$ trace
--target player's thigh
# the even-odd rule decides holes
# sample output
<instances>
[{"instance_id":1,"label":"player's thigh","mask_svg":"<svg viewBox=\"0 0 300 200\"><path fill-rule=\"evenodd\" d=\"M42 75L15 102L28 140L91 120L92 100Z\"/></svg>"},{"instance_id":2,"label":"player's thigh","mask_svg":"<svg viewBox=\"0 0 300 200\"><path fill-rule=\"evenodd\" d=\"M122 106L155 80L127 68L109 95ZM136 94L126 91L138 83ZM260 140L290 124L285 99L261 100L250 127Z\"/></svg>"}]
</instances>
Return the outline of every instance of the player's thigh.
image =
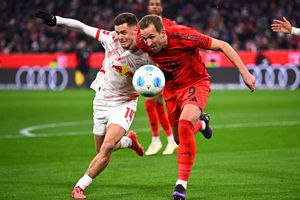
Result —
<instances>
[{"instance_id":1,"label":"player's thigh","mask_svg":"<svg viewBox=\"0 0 300 200\"><path fill-rule=\"evenodd\" d=\"M106 106L104 102L100 100L97 100L97 98L95 98L93 104L93 131L94 135L103 136L105 135L107 125L110 113L112 108L107 106Z\"/></svg>"},{"instance_id":2,"label":"player's thigh","mask_svg":"<svg viewBox=\"0 0 300 200\"><path fill-rule=\"evenodd\" d=\"M107 128L106 135L104 139L104 143L108 143L116 145L121 139L124 135L125 135L126 131L123 127L117 124L110 124Z\"/></svg>"},{"instance_id":3,"label":"player's thigh","mask_svg":"<svg viewBox=\"0 0 300 200\"><path fill-rule=\"evenodd\" d=\"M171 127L176 127L178 125L178 121L180 116L181 110L177 100L176 95L175 95L171 98L165 99L166 103L166 107L167 107L169 123L170 123Z\"/></svg>"},{"instance_id":4,"label":"player's thigh","mask_svg":"<svg viewBox=\"0 0 300 200\"><path fill-rule=\"evenodd\" d=\"M180 120L186 120L190 121L194 124L196 123L199 118L201 114L201 110L197 105L191 104L185 104L180 116Z\"/></svg>"},{"instance_id":5,"label":"player's thigh","mask_svg":"<svg viewBox=\"0 0 300 200\"><path fill-rule=\"evenodd\" d=\"M100 151L101 152L105 154L103 155L109 155L117 148L118 144L121 139L125 134L126 130L119 125L115 124L110 124L107 128L106 134L102 145Z\"/></svg>"},{"instance_id":6,"label":"player's thigh","mask_svg":"<svg viewBox=\"0 0 300 200\"><path fill-rule=\"evenodd\" d=\"M209 97L210 91L210 84L209 80L203 81L199 80L201 81L196 82L192 85L188 87L187 87L183 90L179 92L181 92L179 100L179 103L182 109L182 112L180 117L181 119L185 119L192 120L193 121L198 119L200 115L205 109Z\"/></svg>"}]
</instances>

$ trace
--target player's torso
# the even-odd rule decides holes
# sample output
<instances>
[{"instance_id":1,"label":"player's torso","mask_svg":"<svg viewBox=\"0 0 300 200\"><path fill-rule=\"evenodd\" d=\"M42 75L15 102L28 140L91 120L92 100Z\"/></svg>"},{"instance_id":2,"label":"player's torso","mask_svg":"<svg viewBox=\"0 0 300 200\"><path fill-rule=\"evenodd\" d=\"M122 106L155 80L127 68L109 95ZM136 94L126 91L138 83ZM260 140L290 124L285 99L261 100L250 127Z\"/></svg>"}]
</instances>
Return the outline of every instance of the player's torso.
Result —
<instances>
[{"instance_id":1,"label":"player's torso","mask_svg":"<svg viewBox=\"0 0 300 200\"><path fill-rule=\"evenodd\" d=\"M194 80L201 78L208 75L206 71L204 63L202 61L199 49L197 48L187 48L184 44L184 40L173 39L172 36L169 40L168 47L157 53L150 51L149 54L152 60L159 65L160 69L164 72L167 82L166 86L171 88L176 87L180 87L188 84Z\"/></svg>"},{"instance_id":2,"label":"player's torso","mask_svg":"<svg viewBox=\"0 0 300 200\"><path fill-rule=\"evenodd\" d=\"M106 100L121 101L126 101L132 99L136 99L138 95L135 91L132 85L132 78L134 73L139 67L143 65L148 64L149 58L147 54L140 50L133 52L123 49L121 45L117 39L115 32L111 32L111 37L105 41L105 46L104 44L105 52L105 58L103 62L103 65L101 70L103 74L102 74L100 83L101 90L98 95L102 95Z\"/></svg>"}]
</instances>

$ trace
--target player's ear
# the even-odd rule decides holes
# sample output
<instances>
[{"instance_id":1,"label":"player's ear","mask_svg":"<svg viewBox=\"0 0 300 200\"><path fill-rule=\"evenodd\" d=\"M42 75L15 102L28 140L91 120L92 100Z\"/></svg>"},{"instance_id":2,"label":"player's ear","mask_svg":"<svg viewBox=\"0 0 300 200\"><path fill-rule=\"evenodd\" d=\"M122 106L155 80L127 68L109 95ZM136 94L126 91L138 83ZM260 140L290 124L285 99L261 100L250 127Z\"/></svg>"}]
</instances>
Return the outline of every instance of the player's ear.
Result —
<instances>
[{"instance_id":1,"label":"player's ear","mask_svg":"<svg viewBox=\"0 0 300 200\"><path fill-rule=\"evenodd\" d=\"M166 34L166 30L164 29L162 29L160 33L161 34L165 35Z\"/></svg>"}]
</instances>

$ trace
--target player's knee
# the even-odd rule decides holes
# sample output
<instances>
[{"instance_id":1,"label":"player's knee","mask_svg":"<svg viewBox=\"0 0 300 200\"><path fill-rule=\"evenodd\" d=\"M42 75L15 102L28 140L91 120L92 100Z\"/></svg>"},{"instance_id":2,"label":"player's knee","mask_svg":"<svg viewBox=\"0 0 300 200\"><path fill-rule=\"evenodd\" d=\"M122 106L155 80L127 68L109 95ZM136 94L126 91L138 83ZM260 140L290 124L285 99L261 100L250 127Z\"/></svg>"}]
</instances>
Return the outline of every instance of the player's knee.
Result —
<instances>
[{"instance_id":1,"label":"player's knee","mask_svg":"<svg viewBox=\"0 0 300 200\"><path fill-rule=\"evenodd\" d=\"M102 144L101 151L105 154L110 154L114 151L114 147L115 145L114 144L109 142L106 142Z\"/></svg>"}]
</instances>

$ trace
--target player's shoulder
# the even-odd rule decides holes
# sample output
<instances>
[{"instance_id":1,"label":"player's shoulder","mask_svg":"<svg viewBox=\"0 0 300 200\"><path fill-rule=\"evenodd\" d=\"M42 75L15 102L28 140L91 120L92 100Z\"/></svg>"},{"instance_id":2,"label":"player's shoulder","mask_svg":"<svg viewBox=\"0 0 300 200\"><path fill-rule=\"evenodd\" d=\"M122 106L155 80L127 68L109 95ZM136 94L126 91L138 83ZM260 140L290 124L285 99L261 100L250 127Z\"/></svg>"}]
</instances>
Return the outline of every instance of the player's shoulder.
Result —
<instances>
[{"instance_id":1,"label":"player's shoulder","mask_svg":"<svg viewBox=\"0 0 300 200\"><path fill-rule=\"evenodd\" d=\"M98 29L99 34L98 32L96 35L96 40L100 40L102 42L117 43L118 41L118 36L116 32L114 31L110 31L103 29Z\"/></svg>"},{"instance_id":2,"label":"player's shoulder","mask_svg":"<svg viewBox=\"0 0 300 200\"><path fill-rule=\"evenodd\" d=\"M167 27L176 25L178 24L174 21L170 19L163 17L162 16L162 20L164 27Z\"/></svg>"},{"instance_id":3,"label":"player's shoulder","mask_svg":"<svg viewBox=\"0 0 300 200\"><path fill-rule=\"evenodd\" d=\"M114 31L110 31L103 29L99 29L101 35L104 36L113 37L117 35L118 34Z\"/></svg>"},{"instance_id":4,"label":"player's shoulder","mask_svg":"<svg viewBox=\"0 0 300 200\"><path fill-rule=\"evenodd\" d=\"M168 27L166 27L166 30L171 34L175 33L174 34L176 35L176 33L184 33L195 32L199 32L195 29L187 26L177 24L176 25Z\"/></svg>"},{"instance_id":5,"label":"player's shoulder","mask_svg":"<svg viewBox=\"0 0 300 200\"><path fill-rule=\"evenodd\" d=\"M182 25L174 25L176 26L171 26L166 28L166 30L168 34L171 38L186 39L191 35L195 35L200 34L196 29Z\"/></svg>"}]
</instances>

